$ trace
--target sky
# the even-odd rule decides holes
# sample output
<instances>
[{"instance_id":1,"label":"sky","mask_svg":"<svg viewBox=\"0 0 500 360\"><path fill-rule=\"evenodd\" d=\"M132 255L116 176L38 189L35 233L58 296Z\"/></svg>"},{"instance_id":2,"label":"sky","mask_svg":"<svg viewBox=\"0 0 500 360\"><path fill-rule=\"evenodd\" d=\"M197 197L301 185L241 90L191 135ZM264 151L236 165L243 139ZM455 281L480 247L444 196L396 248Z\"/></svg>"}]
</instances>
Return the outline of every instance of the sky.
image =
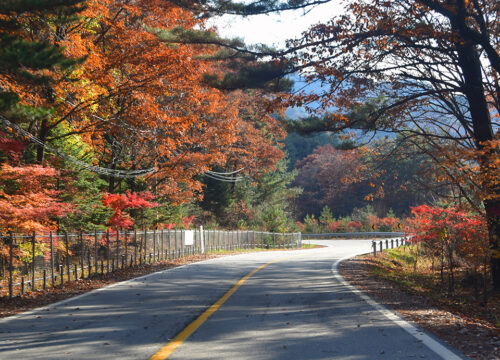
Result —
<instances>
[{"instance_id":1,"label":"sky","mask_svg":"<svg viewBox=\"0 0 500 360\"><path fill-rule=\"evenodd\" d=\"M232 38L236 37L243 38L247 44L263 43L268 45L283 46L286 39L299 37L303 31L307 30L310 26L318 23L327 21L337 14L342 12L341 0L333 0L328 3L317 6L304 14L304 10L290 11L285 11L279 14L251 16L245 18L226 15L217 19L214 19L212 23L218 28L220 34L224 37Z\"/></svg>"}]
</instances>

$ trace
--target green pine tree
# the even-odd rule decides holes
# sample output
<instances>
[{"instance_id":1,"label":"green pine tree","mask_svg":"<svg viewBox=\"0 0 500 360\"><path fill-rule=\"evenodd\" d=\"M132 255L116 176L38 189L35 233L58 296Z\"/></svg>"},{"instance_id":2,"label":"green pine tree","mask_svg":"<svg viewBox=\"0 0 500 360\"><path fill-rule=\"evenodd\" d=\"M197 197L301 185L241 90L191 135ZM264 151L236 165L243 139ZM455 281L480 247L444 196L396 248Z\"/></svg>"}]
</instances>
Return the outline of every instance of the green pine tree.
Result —
<instances>
[{"instance_id":1,"label":"green pine tree","mask_svg":"<svg viewBox=\"0 0 500 360\"><path fill-rule=\"evenodd\" d=\"M24 24L19 20L24 15L35 12L40 16L49 16L56 13L61 24L72 21L76 13L82 10L82 0L1 0L0 7L0 74L13 84L22 83L41 87L50 83L52 79L42 74L40 70L60 68L67 68L75 64L75 60L71 60L65 57L62 48L43 42L29 40L25 35ZM2 87L0 91L0 114L5 116L7 111L12 111L14 107L19 101L19 96L12 88Z\"/></svg>"}]
</instances>

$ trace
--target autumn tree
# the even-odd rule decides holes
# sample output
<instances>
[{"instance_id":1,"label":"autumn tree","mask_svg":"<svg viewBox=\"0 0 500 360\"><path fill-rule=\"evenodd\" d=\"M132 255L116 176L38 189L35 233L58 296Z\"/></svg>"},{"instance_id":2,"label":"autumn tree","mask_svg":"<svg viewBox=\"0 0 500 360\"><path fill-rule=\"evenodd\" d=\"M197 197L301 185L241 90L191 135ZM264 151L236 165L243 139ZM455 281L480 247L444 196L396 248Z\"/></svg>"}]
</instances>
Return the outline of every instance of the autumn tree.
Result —
<instances>
[{"instance_id":1,"label":"autumn tree","mask_svg":"<svg viewBox=\"0 0 500 360\"><path fill-rule=\"evenodd\" d=\"M155 207L160 205L151 201L154 197L151 193L147 192L141 193L132 193L128 191L124 194L105 194L102 199L103 204L112 208L114 213L109 220L108 225L117 229L123 228L128 229L134 227L134 222L129 213L130 209L142 209Z\"/></svg>"},{"instance_id":2,"label":"autumn tree","mask_svg":"<svg viewBox=\"0 0 500 360\"><path fill-rule=\"evenodd\" d=\"M108 192L123 192L128 185L135 191L137 182L117 180L125 173L155 173L148 183L154 192L175 202L188 200L201 191L201 184L193 178L224 159L222 149L236 141L235 124L237 109L227 104L224 93L204 85L203 78L211 69L212 63L198 58L213 51L205 46L173 45L160 39L155 32L181 26L187 29L202 25L202 21L186 11L164 1L142 1L129 4L123 1L88 1L73 22L64 21L69 15L63 11L54 15L43 12L24 12L20 18L24 30L23 34L52 45L64 59L70 58L71 67L51 69L49 76L62 80L51 82L46 88L51 98L41 97L42 91L27 86L22 89L24 102L48 109L42 116L22 118L16 123L36 135L41 142L68 152L61 140L78 134L84 143L91 146L92 156L81 163L76 159L77 167L89 168L84 162L92 164L92 170L105 169L101 172L108 182ZM39 162L43 160L45 146L39 144L36 157Z\"/></svg>"},{"instance_id":3,"label":"autumn tree","mask_svg":"<svg viewBox=\"0 0 500 360\"><path fill-rule=\"evenodd\" d=\"M296 174L286 172L283 149L281 142L285 136L284 128L276 119L278 111L271 113L267 110L269 105L269 97L273 94L262 89L234 90L227 95L232 104L238 108L238 117L236 129L237 141L223 150L226 155L225 165L216 168L217 172L230 174L236 170L241 170L225 177L214 177L208 173L204 178L205 187L203 193L203 199L200 203L201 207L215 215L217 220L221 225L232 227L236 226L265 228L263 219L265 206L272 208L284 221L283 229L287 226L291 217L289 206L291 201L296 193L296 189L286 189Z\"/></svg>"},{"instance_id":4,"label":"autumn tree","mask_svg":"<svg viewBox=\"0 0 500 360\"><path fill-rule=\"evenodd\" d=\"M19 137L7 125L10 121L17 122L23 121L27 117L42 117L48 113L47 109L41 108L39 103L29 96L28 88L45 96L46 90L58 80L50 76L51 71L70 69L78 61L66 58L62 49L41 39L34 39L26 30L26 18L38 14L51 17L58 13L63 14L67 21L76 13L82 10L81 1L76 0L63 2L54 0L32 1L20 1L4 1L0 5L0 122L5 130L0 133L0 231L26 232L51 230L56 228L56 219L71 211L71 206L61 201L55 185L60 172L52 167L36 165L25 165L22 160L22 153L26 148L25 139Z\"/></svg>"},{"instance_id":5,"label":"autumn tree","mask_svg":"<svg viewBox=\"0 0 500 360\"><path fill-rule=\"evenodd\" d=\"M350 151L338 150L328 144L316 148L312 154L297 162L296 167L298 171L298 175L294 183L295 186L303 187L304 191L297 201L301 216L308 214L317 214L326 204L331 209L336 216L350 214L354 207L362 207L364 204L364 198L368 193L366 182L362 183L360 177L362 173L362 164L359 159L359 154L355 151ZM354 183L352 179L356 179L358 183Z\"/></svg>"},{"instance_id":6,"label":"autumn tree","mask_svg":"<svg viewBox=\"0 0 500 360\"><path fill-rule=\"evenodd\" d=\"M29 233L35 231L44 231L55 230L57 227L57 218L62 216L71 211L71 205L67 203L62 202L58 199L59 193L55 188L57 178L59 174L57 170L53 168L36 165L14 166L4 163L0 169L0 233L7 233L8 231L24 233Z\"/></svg>"},{"instance_id":7,"label":"autumn tree","mask_svg":"<svg viewBox=\"0 0 500 360\"><path fill-rule=\"evenodd\" d=\"M273 83L274 75L280 68L279 62L258 63L252 57L236 57L221 49L215 41L201 41L198 34L207 33L212 39L216 38L213 32L193 29L205 29L204 20L170 2L145 0L131 3L116 0L86 1L85 7L55 7L53 13L28 7L18 7L19 37L34 39L50 48L60 59L53 56L53 64L43 73L47 80L43 87L33 87L26 83L18 85L6 78L4 83L18 87L22 104L40 109L39 113L10 119L24 136L29 133L37 136L38 145L24 147L24 160L46 164L54 160L45 153L48 148L62 159L56 163L74 180L62 185L67 197L76 203L76 213L61 224L67 229L77 225L86 228L93 228L107 216L101 207L98 191L106 187L109 193L123 193L128 189L136 192L150 190L164 202L176 204L201 196L203 189L200 175L214 167L231 170L244 167L242 175L255 177L270 170L283 155L278 143L285 133L267 110L270 101L258 91L248 90L256 87L268 91L287 87L287 81ZM88 170L97 171L106 182L96 179L92 185L82 178ZM143 168L155 174L138 179L125 174L140 173ZM184 38L195 35L199 38L186 42ZM246 93L233 91L240 88L245 89Z\"/></svg>"},{"instance_id":8,"label":"autumn tree","mask_svg":"<svg viewBox=\"0 0 500 360\"><path fill-rule=\"evenodd\" d=\"M46 119L51 116L51 107L55 100L53 88L61 79L61 74L67 74L81 59L76 58L72 59L67 56L62 48L48 38L45 29L49 27L48 22L55 28L55 32L61 30L61 26L70 26L76 15L83 10L83 0L72 0L68 1L50 0L35 1L28 0L4 1L0 6L0 43L2 50L0 54L0 110L4 125L9 121L16 123L22 123L30 119L32 124L40 124L38 135L44 138L46 134ZM37 159L40 163L43 155L43 146L38 146Z\"/></svg>"}]
</instances>

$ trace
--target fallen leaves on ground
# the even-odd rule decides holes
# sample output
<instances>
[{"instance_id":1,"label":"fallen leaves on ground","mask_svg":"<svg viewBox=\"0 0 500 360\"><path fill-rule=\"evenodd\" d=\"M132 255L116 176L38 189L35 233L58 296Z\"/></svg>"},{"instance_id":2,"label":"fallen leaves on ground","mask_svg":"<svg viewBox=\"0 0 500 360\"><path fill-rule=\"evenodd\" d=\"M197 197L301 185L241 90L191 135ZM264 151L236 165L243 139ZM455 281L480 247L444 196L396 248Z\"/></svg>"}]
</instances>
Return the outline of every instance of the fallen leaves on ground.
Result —
<instances>
[{"instance_id":1,"label":"fallen leaves on ground","mask_svg":"<svg viewBox=\"0 0 500 360\"><path fill-rule=\"evenodd\" d=\"M368 295L387 306L393 309L405 318L414 322L427 331L436 335L471 358L485 360L491 360L500 359L500 331L491 320L491 314L485 315L491 308L496 309L500 302L500 296L490 297L490 308L482 312L474 311L472 307L462 307L460 312L450 304L448 299L440 299L425 293L410 293L402 289L398 284L375 277L372 272L377 263L371 255L364 255L342 262L340 272L349 282L363 290ZM463 311L468 309L469 313Z\"/></svg>"}]
</instances>

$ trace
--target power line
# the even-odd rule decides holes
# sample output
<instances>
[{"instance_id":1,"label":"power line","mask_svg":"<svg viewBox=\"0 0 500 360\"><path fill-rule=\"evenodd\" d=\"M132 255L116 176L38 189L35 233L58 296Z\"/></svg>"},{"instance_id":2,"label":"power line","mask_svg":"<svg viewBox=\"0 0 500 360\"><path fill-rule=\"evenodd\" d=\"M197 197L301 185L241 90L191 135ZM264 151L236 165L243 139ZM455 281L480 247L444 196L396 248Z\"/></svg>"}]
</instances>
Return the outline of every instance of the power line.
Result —
<instances>
[{"instance_id":1,"label":"power line","mask_svg":"<svg viewBox=\"0 0 500 360\"><path fill-rule=\"evenodd\" d=\"M3 125L26 137L31 141L37 144L78 166L80 168L84 169L103 175L121 178L133 178L148 175L156 172L155 168L136 170L126 170L112 169L91 165L76 158L52 146L47 144L29 132L14 124L4 117L0 115Z\"/></svg>"},{"instance_id":2,"label":"power line","mask_svg":"<svg viewBox=\"0 0 500 360\"><path fill-rule=\"evenodd\" d=\"M103 175L121 178L133 178L155 173L158 171L154 168L135 170L126 170L112 169L91 165L72 156L44 142L34 135L8 120L4 116L0 115L3 125L26 137L32 142L43 147L48 150L69 161L80 168ZM243 168L229 172L218 172L209 170L201 174L218 181L227 182L236 182L245 179L241 176L235 177L230 176L238 173L244 170Z\"/></svg>"},{"instance_id":3,"label":"power line","mask_svg":"<svg viewBox=\"0 0 500 360\"><path fill-rule=\"evenodd\" d=\"M244 170L246 168L239 168L241 169L230 172L217 172L209 170L205 173L209 173L215 175L222 175L220 176L232 175L240 172Z\"/></svg>"},{"instance_id":4,"label":"power line","mask_svg":"<svg viewBox=\"0 0 500 360\"><path fill-rule=\"evenodd\" d=\"M226 177L222 177L214 175L212 175L209 173L204 173L203 175L207 177L211 178L218 181L225 182L232 182L234 183L240 181L244 179L244 177L238 177L234 178Z\"/></svg>"}]
</instances>

